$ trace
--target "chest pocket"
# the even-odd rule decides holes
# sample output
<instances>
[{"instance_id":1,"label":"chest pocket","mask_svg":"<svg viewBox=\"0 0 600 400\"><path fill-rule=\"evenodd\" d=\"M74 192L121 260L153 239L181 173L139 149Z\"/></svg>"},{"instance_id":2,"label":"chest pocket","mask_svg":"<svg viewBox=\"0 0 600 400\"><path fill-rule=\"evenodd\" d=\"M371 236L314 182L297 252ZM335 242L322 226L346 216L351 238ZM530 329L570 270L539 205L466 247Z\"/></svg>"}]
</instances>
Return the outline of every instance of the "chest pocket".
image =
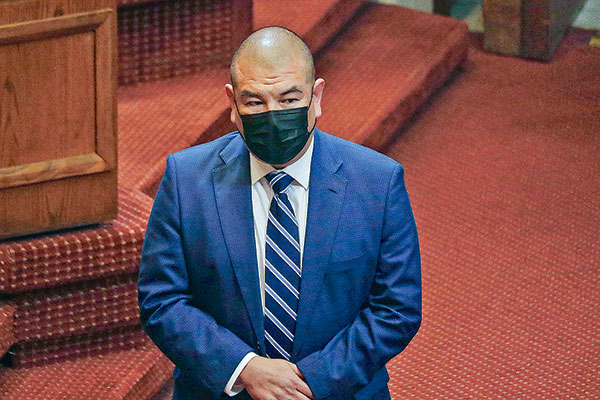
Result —
<instances>
[{"instance_id":1,"label":"chest pocket","mask_svg":"<svg viewBox=\"0 0 600 400\"><path fill-rule=\"evenodd\" d=\"M377 253L379 244L378 235L378 228L374 222L376 219L368 217L367 213L363 208L356 209L356 204L345 205L350 209L345 209L342 215L347 215L348 217L340 219L333 245L332 252L329 261L331 270L346 270L355 268L364 269L372 255Z\"/></svg>"},{"instance_id":2,"label":"chest pocket","mask_svg":"<svg viewBox=\"0 0 600 400\"><path fill-rule=\"evenodd\" d=\"M351 269L363 266L366 261L367 251L359 245L354 245L350 244L344 248L334 248L331 255L329 265L329 269L338 271Z\"/></svg>"}]
</instances>

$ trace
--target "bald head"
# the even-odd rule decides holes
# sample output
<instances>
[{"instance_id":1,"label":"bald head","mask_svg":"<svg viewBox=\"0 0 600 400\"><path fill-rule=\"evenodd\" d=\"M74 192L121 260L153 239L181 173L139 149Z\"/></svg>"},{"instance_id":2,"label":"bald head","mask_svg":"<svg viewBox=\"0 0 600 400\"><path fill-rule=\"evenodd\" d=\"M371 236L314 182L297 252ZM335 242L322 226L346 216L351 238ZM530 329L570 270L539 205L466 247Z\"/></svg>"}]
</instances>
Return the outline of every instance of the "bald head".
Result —
<instances>
[{"instance_id":1,"label":"bald head","mask_svg":"<svg viewBox=\"0 0 600 400\"><path fill-rule=\"evenodd\" d=\"M262 68L266 70L275 70L283 65L287 65L296 66L305 70L307 83L312 83L315 79L315 69L312 55L309 49L299 36L286 28L278 27L265 27L254 32L244 40L234 54L231 62L230 73L233 86L237 86L240 73L249 65Z\"/></svg>"}]
</instances>

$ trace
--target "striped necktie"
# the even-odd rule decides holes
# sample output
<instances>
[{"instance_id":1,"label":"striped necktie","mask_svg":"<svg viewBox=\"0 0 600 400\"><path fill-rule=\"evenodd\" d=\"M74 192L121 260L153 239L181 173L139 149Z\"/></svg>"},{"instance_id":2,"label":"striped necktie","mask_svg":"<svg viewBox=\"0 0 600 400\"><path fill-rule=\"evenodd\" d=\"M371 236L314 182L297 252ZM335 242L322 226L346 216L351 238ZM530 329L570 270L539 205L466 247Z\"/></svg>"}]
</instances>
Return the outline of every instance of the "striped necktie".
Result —
<instances>
[{"instance_id":1,"label":"striped necktie","mask_svg":"<svg viewBox=\"0 0 600 400\"><path fill-rule=\"evenodd\" d=\"M271 172L266 177L274 192L268 215L265 258L265 318L264 323L267 355L272 358L282 358L289 360L291 353L294 337L299 296L301 272L300 265L300 253L298 223L286 192L294 179L284 172Z\"/></svg>"}]
</instances>

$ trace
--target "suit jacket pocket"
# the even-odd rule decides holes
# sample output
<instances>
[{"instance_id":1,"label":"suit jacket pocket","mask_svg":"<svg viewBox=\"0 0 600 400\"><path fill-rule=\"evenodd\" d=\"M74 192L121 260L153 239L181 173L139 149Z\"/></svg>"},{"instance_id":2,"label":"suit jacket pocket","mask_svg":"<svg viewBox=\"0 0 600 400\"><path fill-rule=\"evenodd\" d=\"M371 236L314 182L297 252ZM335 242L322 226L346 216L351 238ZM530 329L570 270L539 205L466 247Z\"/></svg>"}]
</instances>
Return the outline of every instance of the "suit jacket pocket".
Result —
<instances>
[{"instance_id":1,"label":"suit jacket pocket","mask_svg":"<svg viewBox=\"0 0 600 400\"><path fill-rule=\"evenodd\" d=\"M360 247L350 247L346 249L335 249L332 253L329 265L329 270L341 271L358 267L364 265L365 253Z\"/></svg>"}]
</instances>

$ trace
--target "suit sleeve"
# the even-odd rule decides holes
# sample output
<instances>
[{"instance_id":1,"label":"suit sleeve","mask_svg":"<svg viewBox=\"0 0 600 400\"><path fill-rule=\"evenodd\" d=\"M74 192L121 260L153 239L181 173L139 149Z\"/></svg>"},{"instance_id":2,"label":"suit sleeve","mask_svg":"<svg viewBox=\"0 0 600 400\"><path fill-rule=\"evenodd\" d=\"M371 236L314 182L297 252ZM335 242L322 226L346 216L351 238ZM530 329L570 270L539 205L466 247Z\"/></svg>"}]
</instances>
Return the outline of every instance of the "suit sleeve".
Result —
<instances>
[{"instance_id":1,"label":"suit sleeve","mask_svg":"<svg viewBox=\"0 0 600 400\"><path fill-rule=\"evenodd\" d=\"M320 400L349 399L358 391L371 381L375 373L385 366L388 361L404 349L419 329L421 320L421 287L420 254L415 223L404 183L402 166L397 165L391 177L387 194L376 274L367 303L352 323L333 337L322 350L313 353L296 363L298 367L304 375L315 397Z\"/></svg>"},{"instance_id":2,"label":"suit sleeve","mask_svg":"<svg viewBox=\"0 0 600 400\"><path fill-rule=\"evenodd\" d=\"M138 282L138 293L141 321L145 331L158 347L191 379L207 389L217 398L221 395L230 377L241 360L253 349L229 330L217 324L212 317L192 304L186 265L182 248L179 199L175 159L169 155L164 176L156 196L148 224L142 252Z\"/></svg>"}]
</instances>

